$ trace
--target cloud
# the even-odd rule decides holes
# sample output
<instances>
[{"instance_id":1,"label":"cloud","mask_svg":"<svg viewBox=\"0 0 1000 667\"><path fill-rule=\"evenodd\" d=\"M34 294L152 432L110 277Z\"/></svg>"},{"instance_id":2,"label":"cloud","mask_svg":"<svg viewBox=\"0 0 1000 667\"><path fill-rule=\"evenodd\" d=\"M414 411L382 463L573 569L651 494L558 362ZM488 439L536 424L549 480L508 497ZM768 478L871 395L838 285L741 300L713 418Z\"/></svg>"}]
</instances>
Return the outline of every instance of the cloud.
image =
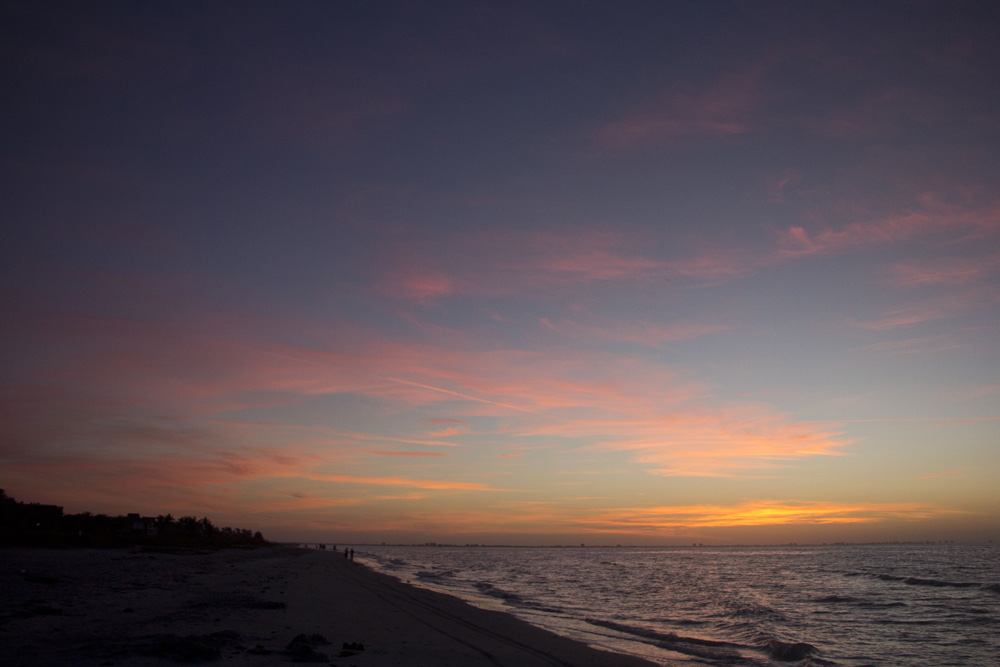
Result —
<instances>
[{"instance_id":1,"label":"cloud","mask_svg":"<svg viewBox=\"0 0 1000 667\"><path fill-rule=\"evenodd\" d=\"M885 331L936 320L949 319L978 307L986 306L976 292L966 292L961 294L948 294L944 296L925 300L914 304L892 308L876 320L864 322L856 322L856 326L873 331Z\"/></svg>"},{"instance_id":2,"label":"cloud","mask_svg":"<svg viewBox=\"0 0 1000 667\"><path fill-rule=\"evenodd\" d=\"M929 474L918 476L918 479L927 479L951 476L958 475L972 469L969 467L946 470L938 473Z\"/></svg>"},{"instance_id":3,"label":"cloud","mask_svg":"<svg viewBox=\"0 0 1000 667\"><path fill-rule=\"evenodd\" d=\"M941 354L969 348L972 344L972 331L950 331L944 334L888 340L866 345L862 349L868 352L899 354L918 354L922 355L933 354Z\"/></svg>"},{"instance_id":4,"label":"cloud","mask_svg":"<svg viewBox=\"0 0 1000 667\"><path fill-rule=\"evenodd\" d=\"M332 457L360 466L359 452L391 452L385 444L461 447L464 430L444 430L422 438L367 423L364 428L338 428L327 423L301 424L278 418L265 421L249 417L258 411L296 405L314 397L362 396L391 411L436 407L451 415L487 417L504 421L474 434L479 442L486 436L532 448L549 437L571 449L583 445L606 451L625 451L657 475L735 476L753 474L796 458L832 454L848 442L840 434L793 422L764 404L718 404L706 383L644 358L557 346L534 349L485 349L478 337L456 334L446 343L389 342L373 331L344 329L336 346L324 351L285 344L222 339L219 328L204 330L194 322L165 324L88 317L48 332L59 354L29 372L35 387L32 411L13 410L9 428L26 434L20 449L32 442L57 443L66 457L103 447L142 443L146 452L170 453L189 448L198 451L270 442L300 448L304 474ZM707 333L712 328L651 326L638 332L625 327L568 327L572 332L634 341L676 339ZM73 398L84 383L89 397L101 397L102 405L78 405ZM53 386L70 387L61 401Z\"/></svg>"},{"instance_id":5,"label":"cloud","mask_svg":"<svg viewBox=\"0 0 1000 667\"><path fill-rule=\"evenodd\" d=\"M527 412L532 412L529 409L505 403L494 401L464 393L454 391L417 382L390 377L385 378L393 382L447 395L461 399L494 405L503 408Z\"/></svg>"},{"instance_id":6,"label":"cloud","mask_svg":"<svg viewBox=\"0 0 1000 667\"><path fill-rule=\"evenodd\" d=\"M671 290L683 285L712 285L750 273L775 259L760 249L719 245L702 247L692 254L680 253L672 257L661 257L654 245L663 241L643 232L610 231L593 228L562 231L508 230L500 234L489 230L461 233L424 244L411 239L394 240L384 251L384 269L374 278L372 288L375 293L426 306L437 305L447 298L472 297L499 299L514 297L532 300L543 300L601 289L624 291L630 289Z\"/></svg>"},{"instance_id":7,"label":"cloud","mask_svg":"<svg viewBox=\"0 0 1000 667\"><path fill-rule=\"evenodd\" d=\"M625 451L631 453L635 461L646 465L650 473L667 476L706 477L742 477L773 476L777 469L793 460L805 457L840 455L840 450L852 442L840 432L830 430L816 423L791 421L764 404L745 403L715 406L709 410L692 406L687 410L663 414L650 410L632 410L632 419L621 413L618 419L601 420L582 418L558 424L545 424L535 434L566 437L578 437L590 433L596 441L594 448L607 451Z\"/></svg>"},{"instance_id":8,"label":"cloud","mask_svg":"<svg viewBox=\"0 0 1000 667\"><path fill-rule=\"evenodd\" d=\"M663 537L696 534L703 530L772 526L833 526L874 525L894 521L915 521L951 517L967 513L940 506L918 503L859 503L788 500L750 500L735 504L667 505L604 507L605 497L576 497L563 500L504 500L489 506L470 505L464 508L410 503L380 517L380 529L387 531L402 531L415 534L511 533L556 536L563 534L631 534Z\"/></svg>"},{"instance_id":9,"label":"cloud","mask_svg":"<svg viewBox=\"0 0 1000 667\"><path fill-rule=\"evenodd\" d=\"M387 296L410 300L423 304L432 302L442 297L454 294L459 290L454 280L442 271L418 266L412 266L393 270L379 281L375 286L376 291Z\"/></svg>"},{"instance_id":10,"label":"cloud","mask_svg":"<svg viewBox=\"0 0 1000 667\"><path fill-rule=\"evenodd\" d=\"M417 479L402 477L371 477L348 475L335 475L311 474L306 477L311 480L360 485L389 486L399 486L433 490L491 491L498 490L483 483L446 480L435 480Z\"/></svg>"},{"instance_id":11,"label":"cloud","mask_svg":"<svg viewBox=\"0 0 1000 667\"><path fill-rule=\"evenodd\" d=\"M721 325L695 324L663 324L646 321L601 320L593 324L586 324L571 320L552 321L548 318L541 318L540 323L544 328L571 338L588 338L635 343L652 347L658 347L665 343L692 339L714 333L725 331L728 327Z\"/></svg>"},{"instance_id":12,"label":"cloud","mask_svg":"<svg viewBox=\"0 0 1000 667\"><path fill-rule=\"evenodd\" d=\"M780 173L772 176L766 188L767 196L766 201L773 202L783 203L787 201L786 191L792 186L800 181L802 177L801 173L797 170L793 169L786 169Z\"/></svg>"},{"instance_id":13,"label":"cloud","mask_svg":"<svg viewBox=\"0 0 1000 667\"><path fill-rule=\"evenodd\" d=\"M632 533L677 528L716 528L746 526L871 523L894 519L914 520L934 518L960 513L954 510L917 503L845 503L814 501L801 501L755 500L736 505L709 505L630 507L604 510L575 520L574 523L587 526L595 532L613 532Z\"/></svg>"},{"instance_id":14,"label":"cloud","mask_svg":"<svg viewBox=\"0 0 1000 667\"><path fill-rule=\"evenodd\" d=\"M70 489L69 499L77 509L96 511L124 511L123 503L140 504L151 509L184 508L202 513L209 511L231 511L242 494L238 490L241 485L256 480L299 476L321 461L316 456L293 447L273 448L243 444L229 447L213 447L209 444L153 450L129 438L127 447L112 446L104 449L97 443L67 451L54 451L50 448L41 451L21 452L5 461L5 474L12 485L23 485L38 494L59 499Z\"/></svg>"},{"instance_id":15,"label":"cloud","mask_svg":"<svg viewBox=\"0 0 1000 667\"><path fill-rule=\"evenodd\" d=\"M397 457L415 458L436 457L443 457L447 455L443 453L427 452L397 452L373 451L371 453L378 456Z\"/></svg>"},{"instance_id":16,"label":"cloud","mask_svg":"<svg viewBox=\"0 0 1000 667\"><path fill-rule=\"evenodd\" d=\"M776 229L772 239L762 233L759 243L735 243L710 239L675 239L640 230L589 228L560 231L546 230L466 231L428 241L406 237L388 239L382 263L372 266L374 293L435 309L450 299L472 298L500 300L514 298L536 301L592 296L598 289L602 295L635 293L675 293L680 289L715 287L774 267L815 257L893 249L906 242L955 247L1000 235L1000 203L976 202L955 196L951 202L943 194L927 191L887 215L871 215L862 203L854 202L849 213L854 222L841 223L845 212L835 207L808 211L809 224L799 223ZM997 273L1000 263L995 251L978 257L958 256L951 260L895 260L889 275L892 284L970 284ZM623 340L648 339L656 323L645 323L646 334L614 333L608 325L590 324L592 334L603 326L605 335ZM548 316L544 323L554 329L581 331L587 323ZM794 183L799 174L789 171L778 183ZM628 327L641 329L643 322Z\"/></svg>"},{"instance_id":17,"label":"cloud","mask_svg":"<svg viewBox=\"0 0 1000 667\"><path fill-rule=\"evenodd\" d=\"M896 86L876 91L863 98L851 100L851 105L833 109L825 116L800 119L800 123L813 132L834 139L865 138L895 134L912 127L928 128L947 120L952 106L937 96L925 91Z\"/></svg>"},{"instance_id":18,"label":"cloud","mask_svg":"<svg viewBox=\"0 0 1000 667\"><path fill-rule=\"evenodd\" d=\"M743 134L757 129L760 121L755 116L765 97L764 79L770 67L770 62L761 61L724 76L701 89L676 87L664 93L660 99L646 104L644 108L630 112L599 128L595 133L598 146L610 150L625 150L660 144L668 140L703 136L720 137Z\"/></svg>"},{"instance_id":19,"label":"cloud","mask_svg":"<svg viewBox=\"0 0 1000 667\"><path fill-rule=\"evenodd\" d=\"M1000 272L1000 253L993 253L984 256L970 257L946 257L924 260L912 260L894 264L889 270L889 283L897 286L910 287L933 285L955 286L973 283Z\"/></svg>"},{"instance_id":20,"label":"cloud","mask_svg":"<svg viewBox=\"0 0 1000 667\"><path fill-rule=\"evenodd\" d=\"M435 438L441 438L458 436L463 435L467 435L473 431L468 427L463 425L461 426L451 426L438 431L431 432L428 436Z\"/></svg>"},{"instance_id":21,"label":"cloud","mask_svg":"<svg viewBox=\"0 0 1000 667\"><path fill-rule=\"evenodd\" d=\"M1000 231L1000 205L994 204L982 207L962 207L944 202L936 194L926 193L918 198L917 204L908 211L879 218L852 223L838 228L828 228L812 233L800 226L792 226L778 233L778 258L789 258L820 254L825 254L895 244L912 238L948 233L963 240L971 240L988 236L996 236Z\"/></svg>"}]
</instances>

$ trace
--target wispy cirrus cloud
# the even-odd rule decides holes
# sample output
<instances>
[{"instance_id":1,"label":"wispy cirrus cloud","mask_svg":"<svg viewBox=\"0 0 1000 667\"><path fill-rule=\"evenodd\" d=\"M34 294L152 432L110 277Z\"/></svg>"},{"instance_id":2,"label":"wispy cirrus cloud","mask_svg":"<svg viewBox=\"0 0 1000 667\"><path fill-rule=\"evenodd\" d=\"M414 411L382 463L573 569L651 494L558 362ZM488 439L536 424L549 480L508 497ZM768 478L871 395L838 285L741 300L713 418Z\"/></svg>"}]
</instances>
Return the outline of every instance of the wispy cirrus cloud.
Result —
<instances>
[{"instance_id":1,"label":"wispy cirrus cloud","mask_svg":"<svg viewBox=\"0 0 1000 667\"><path fill-rule=\"evenodd\" d=\"M966 349L972 345L970 331L951 331L947 333L928 336L901 338L896 338L866 345L860 349L870 352L885 353L901 355L926 354L941 354Z\"/></svg>"},{"instance_id":2,"label":"wispy cirrus cloud","mask_svg":"<svg viewBox=\"0 0 1000 667\"><path fill-rule=\"evenodd\" d=\"M550 296L554 290L602 282L663 280L670 272L669 264L642 254L637 241L618 231L595 230L573 230L564 232L525 230L508 230L501 234L490 231L467 232L426 244L405 238L406 252L394 250L387 252L390 268L376 279L374 290L381 294L426 303L451 295L488 297L519 296Z\"/></svg>"},{"instance_id":3,"label":"wispy cirrus cloud","mask_svg":"<svg viewBox=\"0 0 1000 667\"><path fill-rule=\"evenodd\" d=\"M518 298L540 300L601 287L620 289L635 286L672 289L682 285L712 285L746 275L775 260L761 249L714 244L666 257L650 251L651 244L664 242L644 232L593 229L558 231L510 230L501 235L488 231L463 233L426 245L406 239L406 259L399 259L400 251L386 251L388 267L374 279L373 289L377 294L405 300L422 305L433 305L448 297Z\"/></svg>"},{"instance_id":4,"label":"wispy cirrus cloud","mask_svg":"<svg viewBox=\"0 0 1000 667\"><path fill-rule=\"evenodd\" d=\"M544 328L572 338L588 338L635 343L655 347L660 346L665 343L692 339L714 333L725 331L728 327L721 325L695 324L678 324L670 325L645 321L600 321L593 323L583 323L572 320L553 321L548 318L543 318L539 321Z\"/></svg>"},{"instance_id":5,"label":"wispy cirrus cloud","mask_svg":"<svg viewBox=\"0 0 1000 667\"><path fill-rule=\"evenodd\" d=\"M103 452L100 443L81 442L79 447L37 452L20 452L8 458L5 473L11 484L26 485L40 493L58 497L70 488L76 510L121 511L122 498L138 499L148 511L229 512L238 504L243 484L257 480L285 477L297 478L319 463L325 462L313 453L303 452L295 447L267 447L236 444L226 447L213 447L210 441L181 449L175 448L155 450L131 440L131 448L113 447Z\"/></svg>"},{"instance_id":6,"label":"wispy cirrus cloud","mask_svg":"<svg viewBox=\"0 0 1000 667\"><path fill-rule=\"evenodd\" d=\"M761 61L723 76L702 88L678 86L667 91L657 99L602 126L595 133L597 144L602 148L612 150L627 150L687 137L708 136L716 137L743 134L757 128L760 122L756 113L766 95L764 80L771 65L769 61Z\"/></svg>"},{"instance_id":7,"label":"wispy cirrus cloud","mask_svg":"<svg viewBox=\"0 0 1000 667\"><path fill-rule=\"evenodd\" d=\"M705 382L636 357L559 347L526 350L484 349L475 337L458 336L453 344L391 342L368 330L339 350L323 351L277 343L227 341L189 325L141 323L134 327L122 319L105 324L94 320L89 328L76 328L62 342L67 355L32 373L38 395L36 417L26 424L30 411L17 414L11 425L47 442L63 442L66 455L94 447L98 441L126 444L144 430L148 449L170 452L181 446L202 447L207 452L237 443L278 442L315 457L311 464L302 457L296 474L304 475L333 456L359 467L358 452L388 452L386 445L462 446L466 432L436 432L420 438L372 425L366 430L250 418L257 410L294 405L310 397L358 396L378 401L386 411L437 406L451 415L502 418L502 431L491 432L531 447L542 438L558 437L560 442L628 453L656 474L739 476L794 458L832 453L846 442L837 434L798 425L764 405L718 405ZM46 384L78 382L85 378L92 396L105 397L100 409L73 408L65 413ZM105 424L124 414L133 424L111 439ZM250 467L249 477L267 474ZM36 425L45 423L49 432L39 432Z\"/></svg>"},{"instance_id":8,"label":"wispy cirrus cloud","mask_svg":"<svg viewBox=\"0 0 1000 667\"><path fill-rule=\"evenodd\" d=\"M538 434L567 437L594 434L597 449L629 452L636 461L646 465L650 473L667 476L706 477L746 477L773 476L790 461L804 457L840 455L843 448L852 443L840 430L833 430L815 423L795 422L761 404L746 403L717 406L713 409L666 413L632 411L631 415L639 418L628 419L623 412L604 420L582 419L539 427Z\"/></svg>"},{"instance_id":9,"label":"wispy cirrus cloud","mask_svg":"<svg viewBox=\"0 0 1000 667\"><path fill-rule=\"evenodd\" d=\"M937 123L949 121L949 105L945 100L924 90L897 86L893 86L872 92L861 98L852 100L852 104L831 109L823 116L798 119L799 123L811 131L830 138L841 139L871 137L897 133L906 128L915 127L930 127Z\"/></svg>"},{"instance_id":10,"label":"wispy cirrus cloud","mask_svg":"<svg viewBox=\"0 0 1000 667\"><path fill-rule=\"evenodd\" d=\"M943 233L947 233L965 240L997 235L1000 231L1000 205L994 204L981 207L962 207L944 202L936 194L926 193L918 198L918 203L910 210L898 214L853 223L836 228L832 227L811 233L801 226L791 226L778 234L778 257L790 258L810 255L827 254L896 243L917 237Z\"/></svg>"},{"instance_id":11,"label":"wispy cirrus cloud","mask_svg":"<svg viewBox=\"0 0 1000 667\"><path fill-rule=\"evenodd\" d=\"M449 480L441 480L423 479L404 477L339 475L317 474L311 474L306 477L312 480L354 485L393 486L435 490L482 491L489 491L498 490L484 483Z\"/></svg>"},{"instance_id":12,"label":"wispy cirrus cloud","mask_svg":"<svg viewBox=\"0 0 1000 667\"><path fill-rule=\"evenodd\" d=\"M903 287L934 285L955 286L973 283L1000 272L1000 253L992 253L984 256L972 257L946 257L920 261L912 260L896 263L887 271L890 284Z\"/></svg>"},{"instance_id":13,"label":"wispy cirrus cloud","mask_svg":"<svg viewBox=\"0 0 1000 667\"><path fill-rule=\"evenodd\" d=\"M959 293L951 292L941 296L925 299L918 302L891 308L875 320L856 322L855 326L874 331L886 331L932 321L949 319L976 309L984 309L993 307L992 294L977 290L965 290Z\"/></svg>"},{"instance_id":14,"label":"wispy cirrus cloud","mask_svg":"<svg viewBox=\"0 0 1000 667\"><path fill-rule=\"evenodd\" d=\"M950 469L938 473L934 473L918 476L918 479L928 479L944 477L948 477L961 474L971 469L970 467L964 467L960 468Z\"/></svg>"},{"instance_id":15,"label":"wispy cirrus cloud","mask_svg":"<svg viewBox=\"0 0 1000 667\"><path fill-rule=\"evenodd\" d=\"M404 452L386 451L372 451L371 453L378 456L413 458L442 457L446 456L446 454L438 452L420 452L408 451Z\"/></svg>"},{"instance_id":16,"label":"wispy cirrus cloud","mask_svg":"<svg viewBox=\"0 0 1000 667\"><path fill-rule=\"evenodd\" d=\"M937 192L927 191L888 214L872 215L861 205L851 213L852 222L840 223L841 213L819 209L810 212L811 223L778 228L770 237L763 226L758 243L735 243L707 238L678 240L651 235L648 231L594 228L559 231L508 230L502 236L489 231L465 232L426 243L411 239L396 241L407 249L387 252L388 264L373 279L374 292L429 307L454 297L549 299L556 295L586 294L590 289L670 289L715 287L777 266L827 256L889 249L906 242L952 246L1000 236L1000 205L994 202L954 202ZM995 252L978 257L957 257L951 261L895 260L889 279L896 284L964 284L995 274L1000 263ZM779 182L787 185L801 176L789 171ZM549 317L548 324L559 327L558 319ZM661 246L672 241L669 253Z\"/></svg>"}]
</instances>

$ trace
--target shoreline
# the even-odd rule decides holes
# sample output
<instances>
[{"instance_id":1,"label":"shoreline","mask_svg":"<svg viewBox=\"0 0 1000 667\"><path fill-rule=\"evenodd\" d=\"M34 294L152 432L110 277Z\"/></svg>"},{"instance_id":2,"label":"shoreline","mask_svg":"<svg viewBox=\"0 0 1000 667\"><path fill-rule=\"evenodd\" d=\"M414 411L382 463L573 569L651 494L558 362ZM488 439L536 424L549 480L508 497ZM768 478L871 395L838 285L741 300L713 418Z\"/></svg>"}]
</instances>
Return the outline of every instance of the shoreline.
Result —
<instances>
[{"instance_id":1,"label":"shoreline","mask_svg":"<svg viewBox=\"0 0 1000 667\"><path fill-rule=\"evenodd\" d=\"M20 548L0 548L0 650L11 667L45 665L125 667L196 662L254 667L292 662L364 667L508 666L515 667L649 667L656 664L636 657L599 650L532 625L506 612L481 609L453 596L412 585L343 558L343 553L284 546L260 549L172 554L137 550L55 550Z\"/></svg>"}]
</instances>

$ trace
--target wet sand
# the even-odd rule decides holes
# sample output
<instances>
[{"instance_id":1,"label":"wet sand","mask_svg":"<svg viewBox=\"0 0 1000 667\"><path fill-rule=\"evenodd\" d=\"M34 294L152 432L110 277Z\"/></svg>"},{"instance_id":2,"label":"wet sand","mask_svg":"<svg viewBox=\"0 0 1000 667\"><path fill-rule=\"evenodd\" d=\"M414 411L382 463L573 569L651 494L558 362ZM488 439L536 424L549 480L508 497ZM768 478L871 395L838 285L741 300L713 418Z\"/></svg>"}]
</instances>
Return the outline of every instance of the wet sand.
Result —
<instances>
[{"instance_id":1,"label":"wet sand","mask_svg":"<svg viewBox=\"0 0 1000 667\"><path fill-rule=\"evenodd\" d=\"M82 550L0 549L0 653L6 666L129 666L204 663L260 667L294 662L361 667L511 666L646 667L653 664L636 658L600 651L529 625L505 613L478 609L452 597L408 585L330 552L280 547L247 551L163 553L128 550Z\"/></svg>"}]
</instances>

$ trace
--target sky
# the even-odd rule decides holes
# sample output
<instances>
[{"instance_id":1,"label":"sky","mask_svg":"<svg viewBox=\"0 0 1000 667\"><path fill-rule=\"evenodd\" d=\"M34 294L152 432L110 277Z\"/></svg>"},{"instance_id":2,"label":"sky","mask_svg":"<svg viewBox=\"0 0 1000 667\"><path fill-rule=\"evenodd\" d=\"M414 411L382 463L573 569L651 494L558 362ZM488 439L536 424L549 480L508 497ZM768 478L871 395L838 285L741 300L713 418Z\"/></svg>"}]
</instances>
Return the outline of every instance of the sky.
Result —
<instances>
[{"instance_id":1,"label":"sky","mask_svg":"<svg viewBox=\"0 0 1000 667\"><path fill-rule=\"evenodd\" d=\"M0 488L19 500L63 505L67 512L196 515L282 540L534 544L691 544L1000 539L1000 85L1000 8L989 2L207 2L14 2L0 7L0 222Z\"/></svg>"}]
</instances>

